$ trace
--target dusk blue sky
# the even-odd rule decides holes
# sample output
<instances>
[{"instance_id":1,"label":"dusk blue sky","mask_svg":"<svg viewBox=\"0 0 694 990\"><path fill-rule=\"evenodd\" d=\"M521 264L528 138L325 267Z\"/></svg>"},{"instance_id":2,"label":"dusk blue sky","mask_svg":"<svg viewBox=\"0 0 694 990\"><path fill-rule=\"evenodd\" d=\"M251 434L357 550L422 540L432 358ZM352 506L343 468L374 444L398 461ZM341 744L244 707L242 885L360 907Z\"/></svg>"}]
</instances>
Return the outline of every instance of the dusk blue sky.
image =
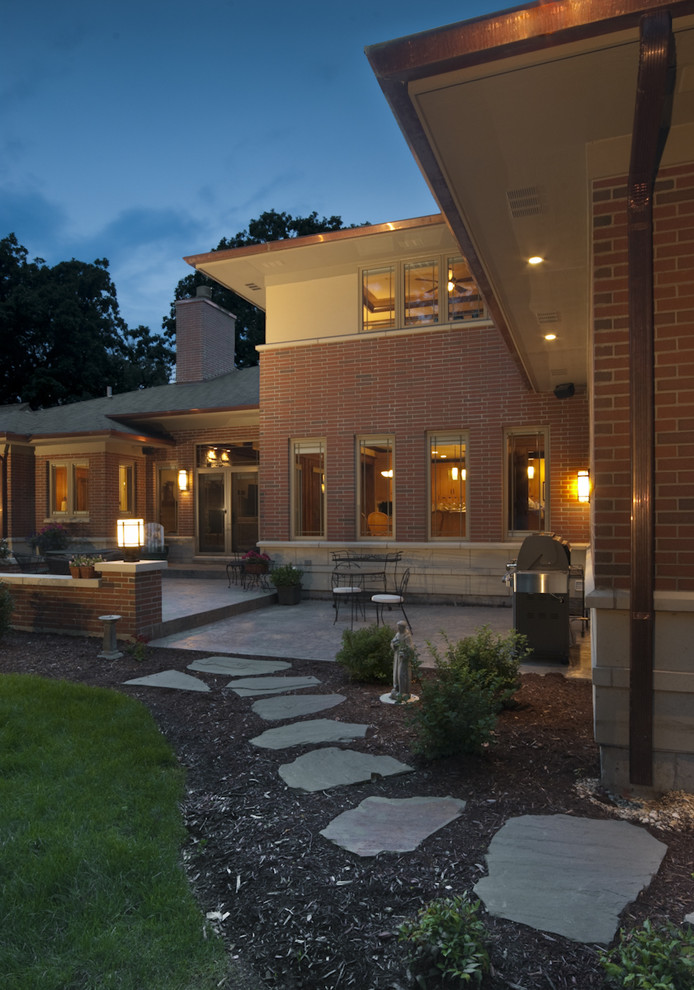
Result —
<instances>
[{"instance_id":1,"label":"dusk blue sky","mask_svg":"<svg viewBox=\"0 0 694 990\"><path fill-rule=\"evenodd\" d=\"M13 231L32 257L43 257L50 265L74 257L86 262L108 257L123 317L131 327L144 324L158 332L179 279L191 271L181 257L213 249L222 237L235 234L266 209L295 214L341 215L345 223L381 222L425 215L437 209L386 103L364 53L363 47L512 6L495 0L355 0L345 2L222 0L122 0L114 5L82 0L28 0L4 6L0 53L0 238Z\"/></svg>"}]
</instances>

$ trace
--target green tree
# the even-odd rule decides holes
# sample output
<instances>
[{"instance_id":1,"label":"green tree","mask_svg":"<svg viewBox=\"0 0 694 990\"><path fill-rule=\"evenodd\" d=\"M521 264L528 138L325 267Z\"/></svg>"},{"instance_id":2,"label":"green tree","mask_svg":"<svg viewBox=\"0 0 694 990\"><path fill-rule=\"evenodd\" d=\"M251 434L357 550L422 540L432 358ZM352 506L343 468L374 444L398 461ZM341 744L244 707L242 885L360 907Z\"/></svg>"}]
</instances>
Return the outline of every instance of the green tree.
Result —
<instances>
[{"instance_id":1,"label":"green tree","mask_svg":"<svg viewBox=\"0 0 694 990\"><path fill-rule=\"evenodd\" d=\"M0 338L2 342L2 360L0 364L0 404L27 402L35 409L64 404L104 395L108 385L116 393L168 382L173 364L173 350L166 341L143 326L130 330L120 315L115 287L110 277L107 259L98 259L89 264L74 259L49 266L40 258L29 261L27 250L11 234L0 241Z\"/></svg>"},{"instance_id":2,"label":"green tree","mask_svg":"<svg viewBox=\"0 0 694 990\"><path fill-rule=\"evenodd\" d=\"M236 365L241 368L255 365L259 362L255 346L264 342L265 334L265 316L264 312L229 290L196 271L180 280L176 287L170 313L163 321L163 329L166 336L171 339L175 337L175 305L178 300L194 298L198 285L211 287L213 301L236 316ZM257 218L250 221L247 228L230 238L223 238L214 250L218 251L336 230L345 229L340 216L320 217L315 211L306 217L292 217L289 213L271 210L264 212Z\"/></svg>"}]
</instances>

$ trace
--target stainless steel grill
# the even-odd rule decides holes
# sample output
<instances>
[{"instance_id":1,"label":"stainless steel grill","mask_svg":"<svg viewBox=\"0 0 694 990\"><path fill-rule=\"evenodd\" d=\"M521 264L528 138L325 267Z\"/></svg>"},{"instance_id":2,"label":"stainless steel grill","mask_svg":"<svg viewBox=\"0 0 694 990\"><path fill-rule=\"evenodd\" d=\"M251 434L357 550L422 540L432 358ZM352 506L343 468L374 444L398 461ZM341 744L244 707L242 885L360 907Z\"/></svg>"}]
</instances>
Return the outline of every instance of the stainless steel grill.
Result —
<instances>
[{"instance_id":1,"label":"stainless steel grill","mask_svg":"<svg viewBox=\"0 0 694 990\"><path fill-rule=\"evenodd\" d=\"M569 595L570 547L566 541L550 533L529 535L523 542L516 561L508 565L513 593L513 624L516 631L525 635L532 650L534 659L568 662L571 640Z\"/></svg>"}]
</instances>

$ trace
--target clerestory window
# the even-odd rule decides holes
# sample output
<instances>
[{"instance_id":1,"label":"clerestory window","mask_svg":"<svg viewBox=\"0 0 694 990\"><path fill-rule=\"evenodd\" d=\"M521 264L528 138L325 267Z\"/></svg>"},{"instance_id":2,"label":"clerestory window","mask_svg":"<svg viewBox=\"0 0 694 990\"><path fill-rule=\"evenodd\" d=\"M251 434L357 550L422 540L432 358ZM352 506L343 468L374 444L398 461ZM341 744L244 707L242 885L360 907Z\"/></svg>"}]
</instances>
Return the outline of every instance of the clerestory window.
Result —
<instances>
[{"instance_id":1,"label":"clerestory window","mask_svg":"<svg viewBox=\"0 0 694 990\"><path fill-rule=\"evenodd\" d=\"M368 331L461 322L486 317L486 311L478 289L465 260L459 256L437 256L393 265L364 269L361 274L362 316L362 330Z\"/></svg>"}]
</instances>

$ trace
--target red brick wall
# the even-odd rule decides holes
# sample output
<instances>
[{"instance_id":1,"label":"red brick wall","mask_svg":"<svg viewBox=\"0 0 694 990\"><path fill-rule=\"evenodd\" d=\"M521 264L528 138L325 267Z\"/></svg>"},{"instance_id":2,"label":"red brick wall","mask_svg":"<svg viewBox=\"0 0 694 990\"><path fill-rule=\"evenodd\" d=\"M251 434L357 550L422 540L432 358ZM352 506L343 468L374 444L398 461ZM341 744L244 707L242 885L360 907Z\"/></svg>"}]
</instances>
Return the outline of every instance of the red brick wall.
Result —
<instances>
[{"instance_id":1,"label":"red brick wall","mask_svg":"<svg viewBox=\"0 0 694 990\"><path fill-rule=\"evenodd\" d=\"M57 517L69 530L73 538L88 537L92 540L114 546L116 537L116 522L121 514L119 510L119 481L118 466L123 463L133 464L135 473L135 502L133 516L150 520L146 514L147 502L146 488L147 480L147 458L106 451L83 453L78 447L74 449L67 445L51 456L37 455L35 468L36 486L35 518L32 526L28 526L25 535L43 528L49 516L49 492L48 465L51 460L88 462L89 468L89 510L87 519ZM13 498L17 497L14 489Z\"/></svg>"},{"instance_id":2,"label":"red brick wall","mask_svg":"<svg viewBox=\"0 0 694 990\"><path fill-rule=\"evenodd\" d=\"M694 591L694 164L661 170L654 200L655 373L656 432L656 590ZM626 193L626 177L595 182L593 194L594 236L594 518L595 573L599 586L625 588L630 584L630 535L629 342Z\"/></svg>"},{"instance_id":3,"label":"red brick wall","mask_svg":"<svg viewBox=\"0 0 694 990\"><path fill-rule=\"evenodd\" d=\"M234 370L235 348L235 317L206 298L199 297L194 299L179 301L176 305L176 382L205 381Z\"/></svg>"},{"instance_id":4,"label":"red brick wall","mask_svg":"<svg viewBox=\"0 0 694 990\"><path fill-rule=\"evenodd\" d=\"M469 535L472 541L498 541L506 539L504 512L505 429L515 427L550 427L551 529L573 542L588 542L588 511L575 500L576 470L589 466L588 409L584 395L560 401L552 394L534 394L524 386L499 334L493 328L471 326L430 333L400 334L261 351L260 369L261 463L261 540L289 540L289 439L295 437L327 437L328 540L345 541L355 540L355 438L357 434L382 433L395 436L396 538L399 543L427 540L428 431L461 430L470 432L467 459Z\"/></svg>"},{"instance_id":5,"label":"red brick wall","mask_svg":"<svg viewBox=\"0 0 694 990\"><path fill-rule=\"evenodd\" d=\"M121 571L111 569L101 573L99 582L68 579L24 578L18 583L3 574L10 588L14 604L11 623L13 628L24 631L51 632L75 635L103 636L104 625L98 616L114 614L122 616L116 627L118 639L131 640L140 635L149 638L154 627L162 621L161 569L136 571L134 565L123 565L125 569Z\"/></svg>"}]
</instances>

